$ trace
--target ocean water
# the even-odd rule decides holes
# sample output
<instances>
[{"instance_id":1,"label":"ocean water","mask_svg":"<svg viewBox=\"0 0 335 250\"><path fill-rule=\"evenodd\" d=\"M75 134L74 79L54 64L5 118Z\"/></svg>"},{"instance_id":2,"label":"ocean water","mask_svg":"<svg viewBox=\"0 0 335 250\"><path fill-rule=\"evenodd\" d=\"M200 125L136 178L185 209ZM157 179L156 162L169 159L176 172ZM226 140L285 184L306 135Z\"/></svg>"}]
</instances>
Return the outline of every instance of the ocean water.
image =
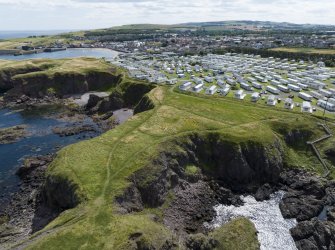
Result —
<instances>
[{"instance_id":1,"label":"ocean water","mask_svg":"<svg viewBox=\"0 0 335 250\"><path fill-rule=\"evenodd\" d=\"M0 39L6 39L21 38L25 38L29 36L35 36L50 35L54 35L67 32L71 32L68 30L59 30L43 31L39 30L37 31L0 31Z\"/></svg>"},{"instance_id":2,"label":"ocean water","mask_svg":"<svg viewBox=\"0 0 335 250\"><path fill-rule=\"evenodd\" d=\"M297 221L294 219L284 219L279 208L279 204L285 194L282 190L271 195L270 200L259 202L252 196L242 196L245 205L238 207L232 206L219 205L215 207L217 215L213 221L205 226L211 228L215 228L219 227L235 218L241 217L245 217L251 220L254 224L258 232L258 239L261 245L261 250L296 250L297 248L289 230L297 225Z\"/></svg>"}]
</instances>

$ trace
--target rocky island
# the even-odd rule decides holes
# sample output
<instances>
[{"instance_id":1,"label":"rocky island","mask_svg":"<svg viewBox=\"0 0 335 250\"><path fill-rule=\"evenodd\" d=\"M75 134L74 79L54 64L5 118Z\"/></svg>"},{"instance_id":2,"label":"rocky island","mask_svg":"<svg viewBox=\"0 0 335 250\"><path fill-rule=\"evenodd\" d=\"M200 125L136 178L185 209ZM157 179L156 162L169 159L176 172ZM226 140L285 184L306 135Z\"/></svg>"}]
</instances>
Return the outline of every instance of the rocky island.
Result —
<instances>
[{"instance_id":1,"label":"rocky island","mask_svg":"<svg viewBox=\"0 0 335 250\"><path fill-rule=\"evenodd\" d=\"M16 126L8 128L4 128L0 129L0 144L6 144L13 143L23 138L28 134L26 130L26 127L21 125L22 126Z\"/></svg>"}]
</instances>

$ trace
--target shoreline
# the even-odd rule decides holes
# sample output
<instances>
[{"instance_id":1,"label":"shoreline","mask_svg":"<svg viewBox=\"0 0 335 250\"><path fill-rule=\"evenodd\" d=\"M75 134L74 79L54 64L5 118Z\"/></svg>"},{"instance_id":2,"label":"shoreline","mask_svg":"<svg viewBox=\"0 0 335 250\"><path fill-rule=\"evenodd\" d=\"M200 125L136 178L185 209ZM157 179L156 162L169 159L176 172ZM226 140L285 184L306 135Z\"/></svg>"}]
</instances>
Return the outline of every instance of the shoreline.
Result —
<instances>
[{"instance_id":1,"label":"shoreline","mask_svg":"<svg viewBox=\"0 0 335 250\"><path fill-rule=\"evenodd\" d=\"M32 159L30 166L34 166L32 170L20 168L23 172L19 191L14 194L7 208L9 213L0 214L0 244L14 244L28 238L35 232L41 229L60 214L64 210L47 207L44 199L43 190L43 185L46 179L45 172L54 155L47 156L38 156ZM319 223L318 226L325 229L329 223L333 223L330 215L327 214L325 221L315 222L314 218L318 216L327 204L334 210L335 201L331 201L331 194L335 192L335 184L320 177L316 177L309 173L301 170L284 170L281 174L280 182L273 184L265 184L250 193L258 200L260 201L269 199L270 195L277 190L284 190L286 193L280 205L281 212L284 218L297 218L298 222L297 226L291 230L291 234L297 244L304 244L308 237L302 239L297 237L301 232L299 228L306 223ZM215 215L213 206L218 203L239 205L241 200L237 197L242 193L233 192L227 187L222 186L222 183L213 182L213 181L204 176L193 179L180 180L180 184L175 189L178 199L174 200L171 206L167 208L165 216L168 220L168 226L175 228L176 232L180 228L184 228L190 232L199 230L202 226L199 221L204 222L212 220ZM84 110L84 108L71 110L71 114L95 117L96 113L89 114L93 109ZM58 116L58 119L78 119L75 117L64 115ZM202 197L199 204L193 201L193 196ZM120 205L127 204L127 199L120 197ZM61 102L64 106L67 101L61 100L56 100L53 104ZM122 213L127 213L127 210L132 208L125 206ZM186 219L187 223L181 222L180 218ZM319 237L322 232L317 232L315 237ZM43 105L43 100L39 100L39 105ZM194 205L190 207L185 200ZM189 237L186 230L184 237ZM207 231L199 231L206 235ZM95 95L96 101L101 100ZM23 104L21 102L20 105L12 104L17 107ZM95 122L102 121L98 119L100 114ZM68 131L63 131L66 135ZM22 208L25 212L23 215ZM179 211L186 211L186 213Z\"/></svg>"},{"instance_id":2,"label":"shoreline","mask_svg":"<svg viewBox=\"0 0 335 250\"><path fill-rule=\"evenodd\" d=\"M9 247L28 238L33 233L41 229L57 216L57 215L64 210L60 209L51 208L46 205L45 198L43 194L43 186L46 180L46 171L48 166L56 156L57 152L44 155L38 155L26 157L18 169L15 174L19 177L18 190L8 194L8 199L2 198L1 202L0 217L0 246ZM120 113L120 117L115 117L109 123L109 118L119 112L109 112L108 119L105 118L106 114L100 115L95 113L87 115L87 111L83 108L71 109L67 106L68 100L60 100L46 101L40 100L33 105L29 104L29 106L40 107L51 104L56 105L62 105L64 110L56 114L42 114L43 117L51 117L57 120L74 122L74 126L56 127L52 129L53 133L60 137L64 137L76 135L80 136L82 139L78 141L93 138L85 135L95 129L91 126L81 125L85 119L90 118L101 132L96 131L98 136L120 124L126 120L122 115L124 110L126 116L132 116L133 112L129 109L122 109ZM0 108L9 108L7 109L20 108L27 103L21 104L12 103L10 104L5 104ZM56 149L58 151L64 147L65 145Z\"/></svg>"},{"instance_id":3,"label":"shoreline","mask_svg":"<svg viewBox=\"0 0 335 250\"><path fill-rule=\"evenodd\" d=\"M39 54L53 54L58 52L62 52L68 50L78 50L82 49L93 50L108 50L116 53L115 57L122 53L127 53L127 52L104 47L65 47L64 49L52 48L46 48L42 50L24 51L17 50L13 51L9 50L0 50L0 61L1 59L2 61L1 56L13 56L13 58L15 58L19 59L21 56ZM47 49L51 49L50 51L46 51ZM21 60L25 60L27 59L23 59Z\"/></svg>"}]
</instances>

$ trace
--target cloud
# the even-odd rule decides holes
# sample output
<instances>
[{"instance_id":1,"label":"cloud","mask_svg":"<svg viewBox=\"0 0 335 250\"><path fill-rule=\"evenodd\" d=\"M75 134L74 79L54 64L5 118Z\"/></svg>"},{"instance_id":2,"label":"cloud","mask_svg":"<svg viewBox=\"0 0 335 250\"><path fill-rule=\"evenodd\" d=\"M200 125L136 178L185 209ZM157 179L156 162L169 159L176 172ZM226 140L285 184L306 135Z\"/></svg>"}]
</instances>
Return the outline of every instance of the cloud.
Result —
<instances>
[{"instance_id":1,"label":"cloud","mask_svg":"<svg viewBox=\"0 0 335 250\"><path fill-rule=\"evenodd\" d=\"M188 22L207 21L238 20L256 20L283 21L299 23L310 23L335 24L334 16L332 12L335 8L335 0L278 0L186 0L182 1L172 0L47 0L0 0L0 14L1 18L0 29L23 29L35 27L38 29L44 27L51 27L55 29L74 28L86 29L91 28L107 27L124 24L139 23L155 23L168 24Z\"/></svg>"},{"instance_id":2,"label":"cloud","mask_svg":"<svg viewBox=\"0 0 335 250\"><path fill-rule=\"evenodd\" d=\"M72 0L75 2L92 3L126 3L130 2L134 3L139 2L152 2L149 0Z\"/></svg>"}]
</instances>

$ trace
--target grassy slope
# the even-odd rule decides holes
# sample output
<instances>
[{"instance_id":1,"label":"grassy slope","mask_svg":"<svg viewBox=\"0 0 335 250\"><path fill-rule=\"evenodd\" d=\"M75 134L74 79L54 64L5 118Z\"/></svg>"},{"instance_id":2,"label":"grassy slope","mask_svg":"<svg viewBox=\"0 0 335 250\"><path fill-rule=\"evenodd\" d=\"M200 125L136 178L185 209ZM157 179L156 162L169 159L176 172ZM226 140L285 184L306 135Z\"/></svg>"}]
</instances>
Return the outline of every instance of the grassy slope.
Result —
<instances>
[{"instance_id":1,"label":"grassy slope","mask_svg":"<svg viewBox=\"0 0 335 250\"><path fill-rule=\"evenodd\" d=\"M49 46L57 42L58 43L62 43L66 44L68 43L75 44L79 44L85 42L89 42L87 41L78 41L71 38L72 35L79 36L83 36L84 32L71 32L73 33L68 33L65 35L43 36L45 37L41 36L32 38L20 38L1 41L0 42L0 50L4 50L17 49L15 48L20 47L23 45L27 45L36 47L43 46Z\"/></svg>"},{"instance_id":2,"label":"grassy slope","mask_svg":"<svg viewBox=\"0 0 335 250\"><path fill-rule=\"evenodd\" d=\"M280 47L282 48L279 48L269 49L275 51L291 52L313 54L328 54L335 55L335 49L324 49L306 48L296 48Z\"/></svg>"},{"instance_id":3,"label":"grassy slope","mask_svg":"<svg viewBox=\"0 0 335 250\"><path fill-rule=\"evenodd\" d=\"M115 213L116 206L113 201L115 196L122 193L124 189L128 184L127 177L147 164L162 148L162 143L193 131L200 132L217 131L222 133L226 138L236 141L256 140L262 142L271 142L276 137L280 137L279 131L301 128L313 131L315 137L324 134L315 123L320 120L313 116L273 109L264 106L245 103L230 99L192 96L174 92L171 88L163 87L158 87L149 94L156 104L154 109L134 116L130 121L94 139L69 146L60 151L57 158L49 169L49 174L65 177L79 185L78 193L86 198L85 202L74 208L65 212L34 237L30 243L30 249L123 249L130 249L134 243L129 240L129 235L141 231L146 239L151 239L156 247L160 247L165 239L171 239L173 236L169 230L160 224L152 221L149 216L151 210L125 215ZM310 150L298 146L288 149L286 159L288 164L312 169L317 172L321 172L322 168ZM238 244L239 238L233 236L230 244ZM232 231L237 227L233 226L227 231ZM245 229L249 226L238 226Z\"/></svg>"},{"instance_id":4,"label":"grassy slope","mask_svg":"<svg viewBox=\"0 0 335 250\"><path fill-rule=\"evenodd\" d=\"M108 71L111 67L111 65L102 60L99 60L94 58L90 58L80 57L82 58L64 59L56 59L58 60L50 59L38 59L18 61L0 60L0 67L1 71L20 69L38 68L40 69L38 72L28 73L20 76L24 77L24 75L41 73L51 75L57 72L68 72L85 73L91 71Z\"/></svg>"},{"instance_id":5,"label":"grassy slope","mask_svg":"<svg viewBox=\"0 0 335 250\"><path fill-rule=\"evenodd\" d=\"M257 236L255 226L248 220L244 218L239 218L230 222L224 226L217 229L213 231L210 235L220 243L216 249L235 249L233 250L259 249L259 244L257 244Z\"/></svg>"}]
</instances>

